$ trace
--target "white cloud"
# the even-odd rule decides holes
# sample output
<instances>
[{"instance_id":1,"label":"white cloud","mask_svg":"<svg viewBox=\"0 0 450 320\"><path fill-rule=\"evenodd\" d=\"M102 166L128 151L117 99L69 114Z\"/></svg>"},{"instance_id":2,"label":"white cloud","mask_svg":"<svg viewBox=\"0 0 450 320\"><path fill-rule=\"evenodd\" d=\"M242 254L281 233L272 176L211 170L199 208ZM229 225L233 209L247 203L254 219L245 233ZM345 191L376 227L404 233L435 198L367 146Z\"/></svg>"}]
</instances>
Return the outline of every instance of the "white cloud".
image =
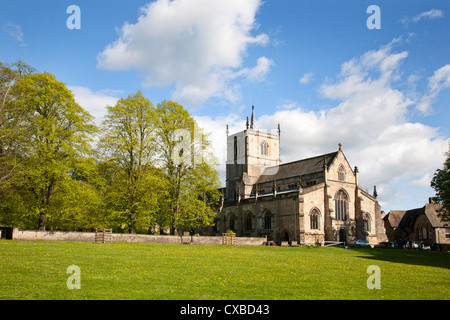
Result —
<instances>
[{"instance_id":1,"label":"white cloud","mask_svg":"<svg viewBox=\"0 0 450 320\"><path fill-rule=\"evenodd\" d=\"M258 57L257 64L255 67L249 69L245 68L235 74L238 76L245 76L248 80L253 81L262 81L267 73L269 72L271 67L274 63L273 60L267 58L263 56L259 58Z\"/></svg>"},{"instance_id":2,"label":"white cloud","mask_svg":"<svg viewBox=\"0 0 450 320\"><path fill-rule=\"evenodd\" d=\"M310 73L305 73L299 81L300 84L307 84L313 79L314 73L312 72L308 72Z\"/></svg>"},{"instance_id":3,"label":"white cloud","mask_svg":"<svg viewBox=\"0 0 450 320\"><path fill-rule=\"evenodd\" d=\"M219 117L215 119L208 116L196 116L194 117L199 126L205 133L209 134L209 139L212 143L212 149L218 163L217 169L219 173L221 181L225 181L225 177L226 171L225 172L226 156L226 126L228 125L229 133L232 134L236 132L242 131L245 125L245 121L234 114L231 114Z\"/></svg>"},{"instance_id":4,"label":"white cloud","mask_svg":"<svg viewBox=\"0 0 450 320\"><path fill-rule=\"evenodd\" d=\"M269 72L270 68L273 64L273 60L263 57L258 58L256 66L252 68L244 68L238 71L234 72L230 70L222 70L219 72L212 71L203 79L197 82L193 82L189 84L177 84L175 92L173 94L173 99L183 101L188 104L193 105L197 105L203 102L212 96L232 102L235 102L240 99L240 86L234 81L240 79L245 79L257 82L264 80L265 75Z\"/></svg>"},{"instance_id":5,"label":"white cloud","mask_svg":"<svg viewBox=\"0 0 450 320\"><path fill-rule=\"evenodd\" d=\"M433 76L428 79L428 83L427 92L420 100L416 107L419 110L425 114L429 113L431 109L431 106L436 99L438 95L441 90L450 87L450 64L447 64L434 72Z\"/></svg>"},{"instance_id":6,"label":"white cloud","mask_svg":"<svg viewBox=\"0 0 450 320\"><path fill-rule=\"evenodd\" d=\"M411 21L415 23L419 22L421 20L432 20L436 19L441 18L445 15L444 14L441 10L432 8L434 9L429 10L429 11L418 14L411 19L410 17L406 16L404 16L400 21L407 29Z\"/></svg>"},{"instance_id":7,"label":"white cloud","mask_svg":"<svg viewBox=\"0 0 450 320\"><path fill-rule=\"evenodd\" d=\"M268 71L273 62L265 57L259 58L254 69L243 69L243 61L250 45L266 45L269 37L265 34L251 35L257 27L255 17L262 0L241 1L237 0L157 0L143 7L137 23L133 24L126 23L122 26L118 40L108 46L98 56L98 67L111 70L119 70L136 69L141 73L147 86L175 86L174 96L195 103L202 103L212 96L230 100L236 99L239 90L231 83L236 77L243 74L250 80L260 80Z\"/></svg>"},{"instance_id":8,"label":"white cloud","mask_svg":"<svg viewBox=\"0 0 450 320\"><path fill-rule=\"evenodd\" d=\"M423 19L427 20L431 20L439 18L442 18L444 15L442 11L438 9L434 9L434 8L429 11L421 13L417 15L412 19L414 21L412 22L417 22Z\"/></svg>"},{"instance_id":9,"label":"white cloud","mask_svg":"<svg viewBox=\"0 0 450 320\"><path fill-rule=\"evenodd\" d=\"M419 123L408 122L410 108L414 104L405 93L394 88L393 84L400 73L401 62L409 56L407 52L392 53L392 43L377 50L368 51L360 57L352 59L342 64L340 73L334 82L326 82L319 90L326 99L337 100L337 104L328 110L306 111L291 102L288 108L278 108L276 112L257 117L257 127L268 131L276 129L278 122L281 126L281 156L284 163L322 154L337 150L339 141L343 144L343 150L352 166L358 166L360 174L360 184L372 191L373 185L377 185L380 200L385 209L395 209L395 205L401 199L415 201L406 194L420 194L424 198L419 200L424 203L430 195L426 184L437 168L441 167L448 145L447 138L441 136L438 129ZM224 126L232 120L238 120L237 126L229 129L231 134L245 129L243 120L230 117L225 122L222 118L212 119L204 119L210 131L221 133L213 135L214 144L223 149L225 143ZM430 79L428 87L438 90L448 86L447 79L447 69L440 68ZM411 191L407 188L416 188Z\"/></svg>"},{"instance_id":10,"label":"white cloud","mask_svg":"<svg viewBox=\"0 0 450 320\"><path fill-rule=\"evenodd\" d=\"M121 92L114 90L104 90L93 92L87 87L75 86L68 86L69 90L71 90L74 95L75 101L92 115L95 117L95 121L97 125L100 125L103 118L107 111L106 106L114 106L119 98L115 96Z\"/></svg>"},{"instance_id":11,"label":"white cloud","mask_svg":"<svg viewBox=\"0 0 450 320\"><path fill-rule=\"evenodd\" d=\"M21 25L15 24L16 23L7 22L9 23L5 23L3 27L3 31L5 32L12 38L16 41L22 46L26 46L26 45L24 41L24 37Z\"/></svg>"}]
</instances>

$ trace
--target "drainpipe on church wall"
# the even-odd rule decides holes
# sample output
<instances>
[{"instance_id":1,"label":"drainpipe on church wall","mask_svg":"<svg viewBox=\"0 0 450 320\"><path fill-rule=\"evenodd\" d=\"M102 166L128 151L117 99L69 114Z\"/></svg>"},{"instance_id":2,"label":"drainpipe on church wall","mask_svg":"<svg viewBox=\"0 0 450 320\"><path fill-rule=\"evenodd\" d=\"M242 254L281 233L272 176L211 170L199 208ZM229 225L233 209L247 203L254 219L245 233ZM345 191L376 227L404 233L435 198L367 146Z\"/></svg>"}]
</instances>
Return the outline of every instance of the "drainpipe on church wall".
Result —
<instances>
[{"instance_id":1,"label":"drainpipe on church wall","mask_svg":"<svg viewBox=\"0 0 450 320\"><path fill-rule=\"evenodd\" d=\"M332 222L330 212L330 207L329 200L327 183L328 177L328 168L326 163L326 159L324 158L323 168L324 178L324 205L325 209L324 224L325 240L328 241L333 241L335 240L332 228Z\"/></svg>"},{"instance_id":2,"label":"drainpipe on church wall","mask_svg":"<svg viewBox=\"0 0 450 320\"><path fill-rule=\"evenodd\" d=\"M300 245L302 243L301 236L302 231L304 232L305 227L304 226L304 194L302 184L302 180L300 176L299 183L299 190L298 205L296 205L295 197L294 200L294 208L295 218L296 230L295 228L296 234L296 239L297 237L297 230L298 230L298 240ZM302 227L302 223L301 218L303 221L303 230ZM297 225L298 225L298 229L297 229Z\"/></svg>"},{"instance_id":3,"label":"drainpipe on church wall","mask_svg":"<svg viewBox=\"0 0 450 320\"><path fill-rule=\"evenodd\" d=\"M355 209L356 231L356 239L354 240L366 240L366 238L364 234L363 235L364 229L364 224L363 226L361 207L361 202L359 196L359 188L358 175L359 171L357 166L356 165L354 169L355 185L355 201L354 205Z\"/></svg>"}]
</instances>

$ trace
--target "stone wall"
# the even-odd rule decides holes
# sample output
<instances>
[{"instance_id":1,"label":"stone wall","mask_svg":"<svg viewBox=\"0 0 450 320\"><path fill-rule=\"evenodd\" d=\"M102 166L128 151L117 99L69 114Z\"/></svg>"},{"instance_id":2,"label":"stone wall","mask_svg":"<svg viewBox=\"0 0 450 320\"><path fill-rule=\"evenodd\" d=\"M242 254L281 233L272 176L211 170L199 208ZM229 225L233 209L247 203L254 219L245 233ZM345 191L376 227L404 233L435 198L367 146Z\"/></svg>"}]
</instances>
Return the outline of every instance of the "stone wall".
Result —
<instances>
[{"instance_id":1,"label":"stone wall","mask_svg":"<svg viewBox=\"0 0 450 320\"><path fill-rule=\"evenodd\" d=\"M129 234L122 234L112 233L112 242L156 243L168 243L181 244L186 243L212 245L218 245L222 244L222 236L181 236L159 235ZM41 231L19 230L16 227L13 232L13 240L35 240L58 241L86 241L95 242L95 232L73 232L51 231ZM236 237L236 245L261 245L266 241L266 237Z\"/></svg>"}]
</instances>

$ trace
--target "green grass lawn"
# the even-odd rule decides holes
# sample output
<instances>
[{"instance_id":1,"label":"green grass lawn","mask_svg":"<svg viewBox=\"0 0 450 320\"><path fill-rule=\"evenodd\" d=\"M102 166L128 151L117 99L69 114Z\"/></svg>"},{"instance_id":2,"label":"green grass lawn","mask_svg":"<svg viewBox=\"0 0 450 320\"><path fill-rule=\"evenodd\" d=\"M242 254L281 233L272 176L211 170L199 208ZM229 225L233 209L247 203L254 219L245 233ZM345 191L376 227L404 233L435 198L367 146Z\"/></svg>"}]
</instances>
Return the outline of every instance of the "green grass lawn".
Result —
<instances>
[{"instance_id":1,"label":"green grass lawn","mask_svg":"<svg viewBox=\"0 0 450 320\"><path fill-rule=\"evenodd\" d=\"M299 247L225 246L127 243L95 244L87 242L14 241L4 240L0 242L0 299L144 299L171 300L260 299L264 300L287 299L446 299L450 299L450 255L446 253L390 249ZM379 266L381 273L381 289L368 289L366 283L369 276L366 269L372 265ZM81 289L68 290L66 282L69 276L67 269L72 264L80 268Z\"/></svg>"}]
</instances>

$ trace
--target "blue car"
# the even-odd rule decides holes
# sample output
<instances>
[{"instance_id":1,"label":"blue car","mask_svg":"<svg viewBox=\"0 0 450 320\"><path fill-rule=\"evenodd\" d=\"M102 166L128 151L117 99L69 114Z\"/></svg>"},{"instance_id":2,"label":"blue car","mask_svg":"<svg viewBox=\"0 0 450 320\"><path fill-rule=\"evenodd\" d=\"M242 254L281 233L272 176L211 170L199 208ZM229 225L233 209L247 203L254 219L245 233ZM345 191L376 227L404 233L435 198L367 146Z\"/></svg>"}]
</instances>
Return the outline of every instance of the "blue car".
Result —
<instances>
[{"instance_id":1,"label":"blue car","mask_svg":"<svg viewBox=\"0 0 450 320\"><path fill-rule=\"evenodd\" d=\"M363 240L357 240L354 245L356 247L371 247L369 243Z\"/></svg>"}]
</instances>

